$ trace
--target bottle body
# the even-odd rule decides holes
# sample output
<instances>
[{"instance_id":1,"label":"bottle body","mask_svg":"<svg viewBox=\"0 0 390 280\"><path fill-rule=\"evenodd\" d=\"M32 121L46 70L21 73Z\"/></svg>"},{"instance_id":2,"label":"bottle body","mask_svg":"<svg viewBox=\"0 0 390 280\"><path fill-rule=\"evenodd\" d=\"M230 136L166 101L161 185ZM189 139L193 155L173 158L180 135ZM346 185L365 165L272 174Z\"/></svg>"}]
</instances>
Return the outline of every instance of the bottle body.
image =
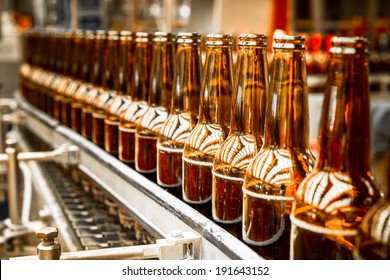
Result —
<instances>
[{"instance_id":1,"label":"bottle body","mask_svg":"<svg viewBox=\"0 0 390 280\"><path fill-rule=\"evenodd\" d=\"M114 71L115 75L114 80L114 88L116 92L115 96L113 99L112 103L107 106L104 129L105 129L105 150L111 154L118 155L119 141L119 134L118 130L119 124L119 116L131 101L127 91L128 85L128 75L131 75L133 64L134 48L133 33L126 31L121 31L119 39L117 61L114 61Z\"/></svg>"},{"instance_id":2,"label":"bottle body","mask_svg":"<svg viewBox=\"0 0 390 280\"><path fill-rule=\"evenodd\" d=\"M230 125L230 116L233 86L232 66L232 37L229 35L209 34L206 39L206 51L205 74L202 85L200 101L199 121L186 140L183 152L183 165L182 186L183 198L186 202L196 204L205 204L211 200L212 190L212 170L215 154L223 140L225 139L228 133Z\"/></svg>"},{"instance_id":3,"label":"bottle body","mask_svg":"<svg viewBox=\"0 0 390 280\"><path fill-rule=\"evenodd\" d=\"M291 244L291 259L352 259L352 252L354 248L354 243L362 218L382 194L370 170L370 112L368 88L367 42L364 38L352 37L333 37L328 76L323 106L319 136L319 155L315 169L301 184L297 192L291 216L292 225Z\"/></svg>"},{"instance_id":4,"label":"bottle body","mask_svg":"<svg viewBox=\"0 0 390 280\"><path fill-rule=\"evenodd\" d=\"M201 87L202 69L200 51L201 36L196 33L186 33L185 32L177 34L176 72L172 95L172 107L170 113L161 130L157 144L157 183L161 186L169 188L173 188L180 187L182 182L182 159L184 144L190 133L195 126L197 121L199 110L199 99Z\"/></svg>"},{"instance_id":5,"label":"bottle body","mask_svg":"<svg viewBox=\"0 0 390 280\"><path fill-rule=\"evenodd\" d=\"M225 223L237 223L241 221L242 213L242 186L244 179L247 166L259 150L262 144L264 133L263 129L265 118L265 108L268 91L268 69L267 54L266 50L267 46L265 35L252 34L241 34L239 37L238 47L237 72L237 81L233 95L233 100L230 131L227 139L223 141L215 156L213 167L212 212L214 221Z\"/></svg>"},{"instance_id":6,"label":"bottle body","mask_svg":"<svg viewBox=\"0 0 390 280\"><path fill-rule=\"evenodd\" d=\"M141 117L144 115L148 107L147 101L149 92L152 55L152 49L151 34L143 32L137 32L135 35L135 44L133 69L130 80L131 78L129 93L130 91L131 101L127 107L122 112L119 117L119 125L118 131L119 133L118 146L119 159L124 162L130 164L135 162L135 137L137 126Z\"/></svg>"},{"instance_id":7,"label":"bottle body","mask_svg":"<svg viewBox=\"0 0 390 280\"><path fill-rule=\"evenodd\" d=\"M164 123L167 119L171 104L171 96L174 74L175 52L175 37L172 33L160 32L155 32L153 40L153 50L148 101L148 106L146 112L141 117L137 125L135 140L135 167L138 172L149 173L155 172L157 167L157 142L160 131Z\"/></svg>"},{"instance_id":8,"label":"bottle body","mask_svg":"<svg viewBox=\"0 0 390 280\"><path fill-rule=\"evenodd\" d=\"M314 160L308 145L308 132L309 128L308 115L308 103L306 69L304 52L305 48L304 44L305 36L278 36L274 40L274 55L272 63L269 93L265 123L264 144L247 168L243 188L243 225L242 229L243 239L246 243L256 246L262 253L263 257L273 259L289 259L289 247L290 225L289 216L297 187L311 170Z\"/></svg>"}]
</instances>

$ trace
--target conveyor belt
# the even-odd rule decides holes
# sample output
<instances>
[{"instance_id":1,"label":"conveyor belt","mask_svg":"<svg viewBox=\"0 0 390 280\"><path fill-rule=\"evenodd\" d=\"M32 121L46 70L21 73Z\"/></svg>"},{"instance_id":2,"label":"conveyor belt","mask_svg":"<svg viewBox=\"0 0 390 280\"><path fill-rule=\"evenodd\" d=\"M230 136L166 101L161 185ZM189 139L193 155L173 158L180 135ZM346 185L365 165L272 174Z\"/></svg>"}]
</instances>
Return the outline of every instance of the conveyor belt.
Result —
<instances>
[{"instance_id":1,"label":"conveyor belt","mask_svg":"<svg viewBox=\"0 0 390 280\"><path fill-rule=\"evenodd\" d=\"M51 161L49 162L44 162L40 164L48 183L52 189L75 232L85 250L134 245L149 244L154 243L155 239L138 224L136 220L120 209L97 185L78 170L71 172L65 169L57 163ZM74 174L78 174L79 179Z\"/></svg>"}]
</instances>

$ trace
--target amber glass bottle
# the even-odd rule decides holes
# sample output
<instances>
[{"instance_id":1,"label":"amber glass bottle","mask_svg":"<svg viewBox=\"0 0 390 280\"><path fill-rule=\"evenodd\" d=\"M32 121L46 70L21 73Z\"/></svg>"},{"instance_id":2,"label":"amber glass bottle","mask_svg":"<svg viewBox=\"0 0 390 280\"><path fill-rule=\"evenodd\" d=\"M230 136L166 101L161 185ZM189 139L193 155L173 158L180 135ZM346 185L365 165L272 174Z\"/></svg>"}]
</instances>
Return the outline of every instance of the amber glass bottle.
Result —
<instances>
[{"instance_id":1,"label":"amber glass bottle","mask_svg":"<svg viewBox=\"0 0 390 280\"><path fill-rule=\"evenodd\" d=\"M202 74L201 50L201 35L197 33L186 33L185 32L177 34L176 69L172 92L172 101L170 113L167 119L163 125L157 143L157 183L164 187L181 187L182 179L182 157L184 144L190 133L197 123L199 108L199 99L200 95Z\"/></svg>"},{"instance_id":2,"label":"amber glass bottle","mask_svg":"<svg viewBox=\"0 0 390 280\"><path fill-rule=\"evenodd\" d=\"M71 74L72 56L74 37L74 31L67 31L60 39L62 44L61 48L63 52L62 67L62 76L58 79L60 79L54 90L53 103L53 110L54 118L63 123L66 122L65 115L62 111L63 105L63 101L66 94L65 93L67 87L72 79Z\"/></svg>"},{"instance_id":3,"label":"amber glass bottle","mask_svg":"<svg viewBox=\"0 0 390 280\"><path fill-rule=\"evenodd\" d=\"M293 225L291 237L291 259L351 259L354 246L354 239L358 232L359 224L366 213L379 198L381 194L379 187L371 173L370 160L371 131L370 126L370 108L368 84L368 72L367 43L366 39L357 37L333 37L332 42L330 63L320 126L319 139L319 154L315 169L299 186L291 216L291 220Z\"/></svg>"},{"instance_id":4,"label":"amber glass bottle","mask_svg":"<svg viewBox=\"0 0 390 280\"><path fill-rule=\"evenodd\" d=\"M135 159L135 137L136 127L141 116L146 113L149 89L149 85L152 56L152 40L151 35L145 32L137 32L135 35L135 47L133 73L132 73L130 85L130 90L131 102L122 112L119 119L119 159L126 163L134 163Z\"/></svg>"},{"instance_id":5,"label":"amber glass bottle","mask_svg":"<svg viewBox=\"0 0 390 280\"><path fill-rule=\"evenodd\" d=\"M182 182L183 198L186 202L196 204L205 204L211 200L212 190L212 167L215 154L221 143L226 137L229 131L230 125L230 117L233 86L232 39L232 35L210 34L206 36L206 51L205 74L202 85L200 101L199 119L197 124L190 134L185 143L183 153L183 173Z\"/></svg>"},{"instance_id":6,"label":"amber glass bottle","mask_svg":"<svg viewBox=\"0 0 390 280\"><path fill-rule=\"evenodd\" d=\"M103 148L105 147L105 124L106 112L107 108L112 102L115 97L115 85L117 82L118 76L117 72L119 68L117 67L118 63L119 49L119 33L116 31L108 31L107 44L107 49L105 55L103 58L102 85L100 89L98 95L93 102L92 125L92 141L97 145Z\"/></svg>"},{"instance_id":7,"label":"amber glass bottle","mask_svg":"<svg viewBox=\"0 0 390 280\"><path fill-rule=\"evenodd\" d=\"M129 31L122 31L119 38L118 53L118 60L115 64L115 70L114 72L116 76L114 80L114 85L115 96L111 104L109 104L106 110L105 125L105 150L111 154L118 155L119 135L118 129L119 125L119 116L128 105L130 101L129 95L126 96L128 84L129 67L131 70L133 66L134 46L134 42L133 33Z\"/></svg>"},{"instance_id":8,"label":"amber glass bottle","mask_svg":"<svg viewBox=\"0 0 390 280\"><path fill-rule=\"evenodd\" d=\"M244 241L257 247L263 257L273 259L289 259L290 226L289 215L297 187L304 178L311 171L314 159L309 149L309 134L308 103L307 82L305 60L305 36L282 36L275 37L273 46L274 54L271 69L269 95L265 123L264 142L262 147L248 166L245 177L243 188L243 203L242 232Z\"/></svg>"},{"instance_id":9,"label":"amber glass bottle","mask_svg":"<svg viewBox=\"0 0 390 280\"><path fill-rule=\"evenodd\" d=\"M92 117L94 106L94 102L102 91L103 80L104 62L104 58L106 55L107 47L106 49L107 41L107 32L103 30L99 30L95 32L92 44L93 51L91 56L90 65L90 78L91 86L87 92L87 93L82 99L83 103L81 115L81 132L84 137L92 141Z\"/></svg>"},{"instance_id":10,"label":"amber glass bottle","mask_svg":"<svg viewBox=\"0 0 390 280\"><path fill-rule=\"evenodd\" d=\"M215 155L213 167L212 202L212 209L213 219L218 222L231 224L240 222L242 215L242 187L247 166L260 149L263 143L265 115L268 89L267 35L254 34L241 34L238 39L238 55L236 69L236 80L235 89L233 93L233 99L230 130L228 137L224 140Z\"/></svg>"},{"instance_id":11,"label":"amber glass bottle","mask_svg":"<svg viewBox=\"0 0 390 280\"><path fill-rule=\"evenodd\" d=\"M94 31L86 30L83 39L81 43L81 50L82 54L80 60L81 65L79 86L73 96L71 104L71 128L82 135L82 109L85 104L85 100L87 96L89 91L93 85L90 81L90 76L92 71L91 66L92 65L91 61L93 57L94 45Z\"/></svg>"},{"instance_id":12,"label":"amber glass bottle","mask_svg":"<svg viewBox=\"0 0 390 280\"><path fill-rule=\"evenodd\" d=\"M135 167L138 172L147 173L155 172L157 167L157 153L156 146L158 137L161 129L164 123L167 119L171 104L171 98L174 76L175 54L175 35L171 33L161 32L156 32L153 36L153 49L149 91L147 108L145 112L141 117L137 125L135 137Z\"/></svg>"},{"instance_id":13,"label":"amber glass bottle","mask_svg":"<svg viewBox=\"0 0 390 280\"><path fill-rule=\"evenodd\" d=\"M70 74L70 78L68 84L63 92L63 96L61 104L62 106L61 112L62 116L62 121L65 126L71 127L72 123L71 114L71 105L73 101L73 97L82 82L81 77L81 73L83 65L83 58L87 55L83 53L84 49L84 45L83 45L85 33L80 30L74 32L73 36L72 51L71 55Z\"/></svg>"}]
</instances>

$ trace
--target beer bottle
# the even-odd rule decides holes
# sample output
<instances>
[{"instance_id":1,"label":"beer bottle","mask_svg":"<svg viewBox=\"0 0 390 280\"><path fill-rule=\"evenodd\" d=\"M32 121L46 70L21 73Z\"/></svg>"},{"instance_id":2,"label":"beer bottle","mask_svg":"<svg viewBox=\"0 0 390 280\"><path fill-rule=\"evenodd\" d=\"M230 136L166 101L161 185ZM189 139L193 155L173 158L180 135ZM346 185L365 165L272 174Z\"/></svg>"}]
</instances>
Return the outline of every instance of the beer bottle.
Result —
<instances>
[{"instance_id":1,"label":"beer bottle","mask_svg":"<svg viewBox=\"0 0 390 280\"><path fill-rule=\"evenodd\" d=\"M54 118L62 123L66 122L65 115L62 111L64 98L66 89L72 79L71 75L72 55L73 46L74 38L74 31L67 31L61 38L61 45L62 52L64 57L62 61L62 75L59 81L54 90L53 103L53 112Z\"/></svg>"},{"instance_id":2,"label":"beer bottle","mask_svg":"<svg viewBox=\"0 0 390 280\"><path fill-rule=\"evenodd\" d=\"M109 104L106 110L105 125L105 150L111 154L118 155L118 136L119 116L130 102L129 96L124 94L127 92L128 80L128 69L133 67L134 44L133 33L129 31L121 31L119 39L119 53L118 60L115 66L115 73L114 86L115 96L111 104Z\"/></svg>"},{"instance_id":3,"label":"beer bottle","mask_svg":"<svg viewBox=\"0 0 390 280\"><path fill-rule=\"evenodd\" d=\"M171 109L168 117L162 127L157 143L157 183L163 187L172 188L176 188L181 187L182 179L182 158L184 143L197 122L199 109L199 99L200 95L202 74L201 51L201 35L197 33L192 33L182 32L177 35L176 69L172 92L172 100Z\"/></svg>"},{"instance_id":4,"label":"beer bottle","mask_svg":"<svg viewBox=\"0 0 390 280\"><path fill-rule=\"evenodd\" d=\"M182 184L183 198L186 202L194 204L205 204L211 200L212 190L212 168L215 154L221 143L226 137L229 132L233 85L232 43L233 39L231 35L213 34L206 35L206 50L205 73L203 80L200 99L199 119L197 124L190 134L185 143L183 153L183 169Z\"/></svg>"},{"instance_id":5,"label":"beer bottle","mask_svg":"<svg viewBox=\"0 0 390 280\"><path fill-rule=\"evenodd\" d=\"M73 101L73 97L78 88L82 82L81 79L81 74L83 58L86 56L83 54L84 48L83 50L84 31L79 30L74 32L73 38L71 63L69 67L70 67L70 79L63 93L64 95L62 101L62 110L61 108L63 124L71 128L72 123L71 114L71 105Z\"/></svg>"},{"instance_id":6,"label":"beer bottle","mask_svg":"<svg viewBox=\"0 0 390 280\"><path fill-rule=\"evenodd\" d=\"M124 162L129 164L135 162L135 137L136 127L140 118L147 111L147 102L148 96L152 54L152 43L151 34L144 32L136 32L135 37L135 49L133 67L133 72L131 78L130 88L131 102L123 111L120 115L119 120L119 159Z\"/></svg>"},{"instance_id":7,"label":"beer bottle","mask_svg":"<svg viewBox=\"0 0 390 280\"><path fill-rule=\"evenodd\" d=\"M107 39L107 50L103 59L102 80L102 85L100 89L99 94L93 102L92 125L92 141L97 145L103 148L105 147L105 124L106 112L107 108L112 102L115 96L115 87L116 79L118 79L118 75L116 74L118 61L119 35L117 31L109 31Z\"/></svg>"},{"instance_id":8,"label":"beer bottle","mask_svg":"<svg viewBox=\"0 0 390 280\"><path fill-rule=\"evenodd\" d=\"M230 224L235 224L241 222L242 212L242 187L247 166L260 149L263 143L265 114L268 88L267 36L258 34L241 34L238 39L238 52L236 74L236 83L234 88L231 119L230 124L230 131L227 137L222 143L215 155L213 167L212 202L212 209L213 219L219 223Z\"/></svg>"},{"instance_id":9,"label":"beer bottle","mask_svg":"<svg viewBox=\"0 0 390 280\"><path fill-rule=\"evenodd\" d=\"M85 35L81 43L82 56L81 57L80 83L76 91L73 96L71 104L71 128L82 135L82 109L85 104L85 100L92 86L93 86L90 80L90 72L92 72L91 65L91 61L93 56L95 35L93 31L85 30Z\"/></svg>"},{"instance_id":10,"label":"beer bottle","mask_svg":"<svg viewBox=\"0 0 390 280\"><path fill-rule=\"evenodd\" d=\"M103 79L104 63L104 57L106 56L107 36L107 32L104 30L96 30L94 38L93 36L92 47L93 51L91 56L90 65L90 75L89 79L91 86L87 91L86 95L82 98L83 104L81 114L81 132L84 137L92 141L92 117L94 106L94 102L102 92Z\"/></svg>"},{"instance_id":11,"label":"beer bottle","mask_svg":"<svg viewBox=\"0 0 390 280\"><path fill-rule=\"evenodd\" d=\"M311 171L314 159L309 149L309 125L307 81L305 59L305 36L297 36L281 35L275 37L273 46L274 54L271 69L269 93L265 122L264 143L247 168L243 186L243 200L242 235L244 241L252 246L266 259L289 259L290 225L289 216L297 187L306 176Z\"/></svg>"},{"instance_id":12,"label":"beer bottle","mask_svg":"<svg viewBox=\"0 0 390 280\"><path fill-rule=\"evenodd\" d=\"M291 215L292 227L291 242L291 259L351 259L354 246L354 239L358 232L358 228L364 216L381 195L381 191L370 170L370 145L371 140L370 117L370 109L368 81L368 62L367 39L359 37L333 37L330 52L330 62L319 132L319 154L315 169L301 184L297 190L295 203Z\"/></svg>"},{"instance_id":13,"label":"beer bottle","mask_svg":"<svg viewBox=\"0 0 390 280\"><path fill-rule=\"evenodd\" d=\"M153 38L153 49L149 91L147 108L145 112L141 117L137 125L135 137L135 167L138 172L147 173L152 173L156 171L157 163L157 150L156 146L159 133L164 123L167 119L171 104L171 98L174 76L175 54L175 35L171 33L161 32L155 32Z\"/></svg>"}]
</instances>

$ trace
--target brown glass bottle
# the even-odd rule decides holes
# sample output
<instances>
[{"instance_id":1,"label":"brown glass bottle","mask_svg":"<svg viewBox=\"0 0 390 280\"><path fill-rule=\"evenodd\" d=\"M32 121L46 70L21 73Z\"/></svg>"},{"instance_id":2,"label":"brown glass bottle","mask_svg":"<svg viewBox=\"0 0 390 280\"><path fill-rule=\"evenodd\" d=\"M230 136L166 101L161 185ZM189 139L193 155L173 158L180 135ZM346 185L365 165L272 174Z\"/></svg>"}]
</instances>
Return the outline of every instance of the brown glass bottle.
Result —
<instances>
[{"instance_id":1,"label":"brown glass bottle","mask_svg":"<svg viewBox=\"0 0 390 280\"><path fill-rule=\"evenodd\" d=\"M176 68L172 92L172 100L171 109L168 117L162 127L157 143L157 183L163 187L172 188L181 187L182 179L182 156L185 141L196 124L198 119L199 107L199 103L202 75L201 50L201 35L197 33L190 33L182 32L177 35Z\"/></svg>"},{"instance_id":2,"label":"brown glass bottle","mask_svg":"<svg viewBox=\"0 0 390 280\"><path fill-rule=\"evenodd\" d=\"M109 31L107 39L107 49L103 61L103 70L102 85L98 96L93 102L92 125L92 141L97 145L103 148L105 147L105 125L106 111L108 107L114 99L116 94L115 89L116 80L120 77L116 74L118 68L119 44L119 33L116 31Z\"/></svg>"},{"instance_id":3,"label":"brown glass bottle","mask_svg":"<svg viewBox=\"0 0 390 280\"><path fill-rule=\"evenodd\" d=\"M212 167L215 154L220 145L227 135L230 127L230 114L231 110L233 86L232 39L232 35L210 34L206 36L206 49L205 74L203 79L200 100L199 119L197 124L190 134L185 143L183 153L183 169L182 184L183 198L186 202L196 204L205 204L211 200L212 190Z\"/></svg>"},{"instance_id":4,"label":"brown glass bottle","mask_svg":"<svg viewBox=\"0 0 390 280\"><path fill-rule=\"evenodd\" d=\"M171 104L171 96L174 76L175 54L175 35L171 33L161 32L155 32L153 35L153 49L149 91L147 108L145 112L141 117L137 125L135 137L135 167L138 172L147 173L155 172L157 167L157 140L162 126L167 119Z\"/></svg>"},{"instance_id":5,"label":"brown glass bottle","mask_svg":"<svg viewBox=\"0 0 390 280\"><path fill-rule=\"evenodd\" d=\"M84 39L85 35L84 31L76 30L73 35L72 51L71 55L70 76L71 78L66 88L63 93L61 114L62 112L62 120L63 124L69 127L72 127L71 107L73 100L74 95L83 81L82 81L81 77L81 73L83 65L83 60L86 56L84 52Z\"/></svg>"},{"instance_id":6,"label":"brown glass bottle","mask_svg":"<svg viewBox=\"0 0 390 280\"><path fill-rule=\"evenodd\" d=\"M242 187L247 167L250 162L260 149L263 142L265 116L268 88L267 36L258 34L241 34L238 39L238 53L236 73L236 83L233 98L230 131L228 136L221 144L215 155L213 166L212 205L212 209L213 219L218 222L232 224L241 222L242 213Z\"/></svg>"},{"instance_id":7,"label":"brown glass bottle","mask_svg":"<svg viewBox=\"0 0 390 280\"><path fill-rule=\"evenodd\" d=\"M80 72L80 78L79 85L75 93L73 94L72 99L70 112L71 118L71 128L82 135L82 109L85 105L87 96L93 85L90 80L92 69L91 65L92 65L91 61L93 57L95 35L93 31L86 30L82 41L81 42L81 50L82 54L80 60L81 67Z\"/></svg>"},{"instance_id":8,"label":"brown glass bottle","mask_svg":"<svg viewBox=\"0 0 390 280\"><path fill-rule=\"evenodd\" d=\"M320 125L319 140L319 154L315 169L299 186L291 215L292 228L291 239L291 259L351 259L354 246L354 239L358 232L359 224L366 213L379 198L381 194L379 187L371 173L370 160L371 131L370 126L370 108L368 82L368 75L367 40L359 37L334 37L332 41L329 69Z\"/></svg>"},{"instance_id":9,"label":"brown glass bottle","mask_svg":"<svg viewBox=\"0 0 390 280\"><path fill-rule=\"evenodd\" d=\"M131 78L130 87L131 103L124 109L119 118L119 145L118 154L120 160L126 163L133 163L135 160L135 137L136 127L141 116L146 112L149 89L149 85L152 56L152 40L151 35L145 32L137 32L135 35L135 48L133 72Z\"/></svg>"},{"instance_id":10,"label":"brown glass bottle","mask_svg":"<svg viewBox=\"0 0 390 280\"><path fill-rule=\"evenodd\" d=\"M300 183L311 170L314 160L309 148L309 137L308 100L305 58L305 36L291 36L283 35L275 38L273 46L274 54L271 69L269 93L265 123L264 142L262 147L248 166L245 177L243 188L243 205L242 230L243 240L249 244L254 245L263 257L269 259L289 259L290 226L289 215L297 187Z\"/></svg>"},{"instance_id":11,"label":"brown glass bottle","mask_svg":"<svg viewBox=\"0 0 390 280\"><path fill-rule=\"evenodd\" d=\"M58 84L54 90L53 103L53 112L54 118L63 123L67 122L66 115L62 111L63 105L63 101L66 95L66 90L69 84L72 80L71 73L73 43L74 41L74 31L68 31L60 38L61 42L61 48L63 51L63 55L64 57L62 61L62 75L59 80Z\"/></svg>"},{"instance_id":12,"label":"brown glass bottle","mask_svg":"<svg viewBox=\"0 0 390 280\"><path fill-rule=\"evenodd\" d=\"M93 51L91 56L90 65L90 79L91 85L88 89L86 94L82 98L83 103L81 115L81 132L84 137L92 141L92 116L94 108L94 102L102 92L103 79L104 63L104 58L106 54L107 48L106 49L107 41L107 32L104 30L97 30L93 39L92 46L93 44Z\"/></svg>"},{"instance_id":13,"label":"brown glass bottle","mask_svg":"<svg viewBox=\"0 0 390 280\"><path fill-rule=\"evenodd\" d=\"M115 96L111 104L109 104L106 110L105 125L105 150L111 154L118 155L119 141L119 134L118 130L119 124L119 116L130 103L130 97L127 93L128 84L129 84L128 76L131 75L133 65L135 44L132 31L122 31L119 38L118 53L118 60L116 63L114 72L116 76L114 80L114 84Z\"/></svg>"}]
</instances>

